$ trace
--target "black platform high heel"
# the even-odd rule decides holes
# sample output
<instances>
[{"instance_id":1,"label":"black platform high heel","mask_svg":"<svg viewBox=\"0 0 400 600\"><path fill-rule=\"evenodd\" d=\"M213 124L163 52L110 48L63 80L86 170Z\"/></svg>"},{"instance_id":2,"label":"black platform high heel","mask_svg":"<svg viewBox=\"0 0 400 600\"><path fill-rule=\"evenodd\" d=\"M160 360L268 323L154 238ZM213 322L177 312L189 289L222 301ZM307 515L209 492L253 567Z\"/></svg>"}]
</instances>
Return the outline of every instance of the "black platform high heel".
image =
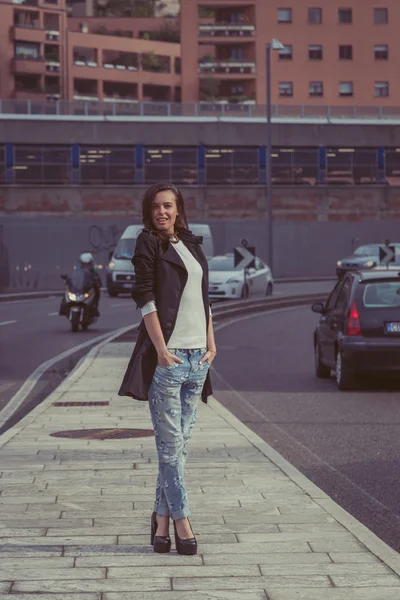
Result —
<instances>
[{"instance_id":1,"label":"black platform high heel","mask_svg":"<svg viewBox=\"0 0 400 600\"><path fill-rule=\"evenodd\" d=\"M193 555L197 554L197 541L195 537L187 539L181 539L177 533L176 524L174 520L174 527L175 539L176 549L178 554L185 555ZM188 519L190 526L193 532L189 519Z\"/></svg>"},{"instance_id":2,"label":"black platform high heel","mask_svg":"<svg viewBox=\"0 0 400 600\"><path fill-rule=\"evenodd\" d=\"M171 540L170 536L156 536L157 527L156 514L154 511L151 518L151 545L153 545L154 552L161 553L168 553L171 548Z\"/></svg>"}]
</instances>

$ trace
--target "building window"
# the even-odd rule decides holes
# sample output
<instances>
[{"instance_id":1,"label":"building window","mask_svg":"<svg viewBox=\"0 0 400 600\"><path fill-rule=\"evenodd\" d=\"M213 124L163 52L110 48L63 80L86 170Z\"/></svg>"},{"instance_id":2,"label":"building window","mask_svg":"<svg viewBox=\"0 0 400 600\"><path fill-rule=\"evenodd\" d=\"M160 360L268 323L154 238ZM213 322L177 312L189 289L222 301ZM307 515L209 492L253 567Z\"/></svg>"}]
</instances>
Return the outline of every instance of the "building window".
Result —
<instances>
[{"instance_id":1,"label":"building window","mask_svg":"<svg viewBox=\"0 0 400 600\"><path fill-rule=\"evenodd\" d=\"M342 8L338 10L338 19L339 23L344 24L351 24L352 22L352 9L350 8Z\"/></svg>"},{"instance_id":2,"label":"building window","mask_svg":"<svg viewBox=\"0 0 400 600\"><path fill-rule=\"evenodd\" d=\"M317 81L319 82L310 82L309 85L309 93L310 97L322 97L323 95L323 82Z\"/></svg>"},{"instance_id":3,"label":"building window","mask_svg":"<svg viewBox=\"0 0 400 600\"><path fill-rule=\"evenodd\" d=\"M374 55L376 60L388 60L388 45L375 45L374 50Z\"/></svg>"},{"instance_id":4,"label":"building window","mask_svg":"<svg viewBox=\"0 0 400 600\"><path fill-rule=\"evenodd\" d=\"M114 183L135 183L135 147L127 146L82 146L80 148L80 181L85 184Z\"/></svg>"},{"instance_id":5,"label":"building window","mask_svg":"<svg viewBox=\"0 0 400 600\"><path fill-rule=\"evenodd\" d=\"M353 47L350 45L340 45L339 48L339 59L342 60L352 60L353 58Z\"/></svg>"},{"instance_id":6,"label":"building window","mask_svg":"<svg viewBox=\"0 0 400 600\"><path fill-rule=\"evenodd\" d=\"M143 181L146 184L155 183L161 181L173 181L178 184L189 185L198 183L197 166L197 148L188 146L177 147L169 146L158 147L156 146L149 146L144 148Z\"/></svg>"},{"instance_id":7,"label":"building window","mask_svg":"<svg viewBox=\"0 0 400 600\"><path fill-rule=\"evenodd\" d=\"M254 147L206 147L205 160L205 183L212 185L227 185L242 184L253 185L258 179L257 166L259 149Z\"/></svg>"},{"instance_id":8,"label":"building window","mask_svg":"<svg viewBox=\"0 0 400 600\"><path fill-rule=\"evenodd\" d=\"M70 183L71 163L71 152L70 147L66 146L46 145L29 145L31 146L16 145L14 148L14 183L46 183L61 184Z\"/></svg>"},{"instance_id":9,"label":"building window","mask_svg":"<svg viewBox=\"0 0 400 600\"><path fill-rule=\"evenodd\" d=\"M279 85L279 96L282 97L293 97L293 82L280 82Z\"/></svg>"},{"instance_id":10,"label":"building window","mask_svg":"<svg viewBox=\"0 0 400 600\"><path fill-rule=\"evenodd\" d=\"M323 49L322 45L310 45L309 48L309 59L312 60L322 60L323 58Z\"/></svg>"},{"instance_id":11,"label":"building window","mask_svg":"<svg viewBox=\"0 0 400 600\"><path fill-rule=\"evenodd\" d=\"M281 49L279 51L279 59L282 60L292 60L293 58L293 49L292 45L286 45Z\"/></svg>"},{"instance_id":12,"label":"building window","mask_svg":"<svg viewBox=\"0 0 400 600\"><path fill-rule=\"evenodd\" d=\"M290 8L278 8L278 23L292 23L292 9Z\"/></svg>"},{"instance_id":13,"label":"building window","mask_svg":"<svg viewBox=\"0 0 400 600\"><path fill-rule=\"evenodd\" d=\"M377 24L388 24L388 9L386 8L374 8L374 23Z\"/></svg>"},{"instance_id":14,"label":"building window","mask_svg":"<svg viewBox=\"0 0 400 600\"><path fill-rule=\"evenodd\" d=\"M41 60L40 51L40 44L31 42L16 42L14 49L14 57L18 59L27 60Z\"/></svg>"},{"instance_id":15,"label":"building window","mask_svg":"<svg viewBox=\"0 0 400 600\"><path fill-rule=\"evenodd\" d=\"M309 8L308 11L308 23L313 24L322 24L322 8Z\"/></svg>"},{"instance_id":16,"label":"building window","mask_svg":"<svg viewBox=\"0 0 400 600\"><path fill-rule=\"evenodd\" d=\"M389 95L389 82L375 82L375 97L388 97Z\"/></svg>"},{"instance_id":17,"label":"building window","mask_svg":"<svg viewBox=\"0 0 400 600\"><path fill-rule=\"evenodd\" d=\"M352 97L354 92L353 91L353 82L340 82L339 91L339 95L342 97Z\"/></svg>"}]
</instances>

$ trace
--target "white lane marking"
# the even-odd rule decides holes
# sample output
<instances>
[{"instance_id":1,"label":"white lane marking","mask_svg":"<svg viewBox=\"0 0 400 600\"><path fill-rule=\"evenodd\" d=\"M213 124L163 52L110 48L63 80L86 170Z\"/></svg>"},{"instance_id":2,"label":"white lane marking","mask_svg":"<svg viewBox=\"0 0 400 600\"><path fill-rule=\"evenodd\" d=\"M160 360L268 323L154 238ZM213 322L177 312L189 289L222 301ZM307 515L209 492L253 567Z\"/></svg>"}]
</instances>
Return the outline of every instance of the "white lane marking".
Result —
<instances>
[{"instance_id":1,"label":"white lane marking","mask_svg":"<svg viewBox=\"0 0 400 600\"><path fill-rule=\"evenodd\" d=\"M375 504L385 511L391 511L391 509L366 490L352 480L345 474L314 452L295 437L291 435L281 427L277 425L272 421L262 412L252 405L242 393L238 391L213 367L213 373L229 390L234 395L255 415L260 422L268 423L271 430L275 429L280 435L288 440L290 446L295 450L299 448L309 455L318 464L322 464L329 472L329 470L363 495L367 497L369 501ZM230 325L253 318L260 317L260 313L258 313L232 319L215 327L214 330L217 331ZM266 316L286 311L307 309L308 306L294 306L264 312L261 316Z\"/></svg>"},{"instance_id":2,"label":"white lane marking","mask_svg":"<svg viewBox=\"0 0 400 600\"><path fill-rule=\"evenodd\" d=\"M48 316L54 316L59 315L59 312L51 312L53 313L48 313Z\"/></svg>"},{"instance_id":3,"label":"white lane marking","mask_svg":"<svg viewBox=\"0 0 400 600\"><path fill-rule=\"evenodd\" d=\"M0 303L0 307L6 305L13 304L24 303L31 302L31 300L24 299L26 300L17 300L3 301Z\"/></svg>"},{"instance_id":4,"label":"white lane marking","mask_svg":"<svg viewBox=\"0 0 400 600\"><path fill-rule=\"evenodd\" d=\"M10 324L17 323L17 320L9 320L11 321L0 322L0 326L2 326Z\"/></svg>"},{"instance_id":5,"label":"white lane marking","mask_svg":"<svg viewBox=\"0 0 400 600\"><path fill-rule=\"evenodd\" d=\"M0 412L0 428L4 425L14 413L18 410L44 373L57 362L71 355L80 350L105 340L111 340L137 327L139 322L133 324L93 338L66 351L54 357L43 363L28 376L25 382L17 392Z\"/></svg>"}]
</instances>

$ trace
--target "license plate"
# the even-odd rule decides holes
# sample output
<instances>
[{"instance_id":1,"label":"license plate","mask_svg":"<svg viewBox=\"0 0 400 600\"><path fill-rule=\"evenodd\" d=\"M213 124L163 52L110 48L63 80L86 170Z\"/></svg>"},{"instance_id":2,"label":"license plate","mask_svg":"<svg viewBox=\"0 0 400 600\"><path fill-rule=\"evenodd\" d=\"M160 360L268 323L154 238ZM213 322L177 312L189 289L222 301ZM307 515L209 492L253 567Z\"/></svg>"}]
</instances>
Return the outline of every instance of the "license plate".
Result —
<instances>
[{"instance_id":1,"label":"license plate","mask_svg":"<svg viewBox=\"0 0 400 600\"><path fill-rule=\"evenodd\" d=\"M400 333L400 322L389 322L385 323L385 329L386 333Z\"/></svg>"},{"instance_id":2,"label":"license plate","mask_svg":"<svg viewBox=\"0 0 400 600\"><path fill-rule=\"evenodd\" d=\"M123 286L125 288L132 288L133 286L133 284L131 283L124 283Z\"/></svg>"}]
</instances>

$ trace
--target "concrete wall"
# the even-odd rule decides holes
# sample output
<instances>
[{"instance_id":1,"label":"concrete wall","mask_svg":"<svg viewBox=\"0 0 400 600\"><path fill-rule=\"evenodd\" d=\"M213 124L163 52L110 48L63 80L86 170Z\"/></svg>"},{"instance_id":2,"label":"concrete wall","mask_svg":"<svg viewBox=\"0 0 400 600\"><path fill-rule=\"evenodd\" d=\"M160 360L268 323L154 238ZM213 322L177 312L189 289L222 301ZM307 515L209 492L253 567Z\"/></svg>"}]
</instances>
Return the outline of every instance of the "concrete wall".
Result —
<instances>
[{"instance_id":1,"label":"concrete wall","mask_svg":"<svg viewBox=\"0 0 400 600\"><path fill-rule=\"evenodd\" d=\"M70 272L81 251L91 251L100 265L107 265L109 251L114 248L123 230L128 224L141 222L139 218L127 216L98 217L86 214L79 217L63 216L3 216L0 228L0 291L43 290L63 289L59 273ZM380 242L388 237L393 241L400 241L398 221L385 219L347 222L277 220L274 224L274 273L275 277L296 276L329 276L334 274L336 261L349 253L358 238L360 242ZM236 219L192 219L192 222L205 222L210 224L213 235L216 254L230 251L245 237L256 246L257 255L267 260L267 221L260 219Z\"/></svg>"},{"instance_id":2,"label":"concrete wall","mask_svg":"<svg viewBox=\"0 0 400 600\"><path fill-rule=\"evenodd\" d=\"M265 123L255 121L234 121L230 122L215 120L198 122L169 119L128 120L109 117L99 117L76 119L69 117L67 123L60 118L52 120L35 120L31 118L21 121L17 119L5 119L0 122L0 143L31 144L36 140L43 144L70 144L129 145L142 144L146 145L183 146L203 144L211 146L249 146L266 145ZM272 128L272 143L276 146L300 147L325 145L335 147L400 147L400 126L390 125L352 124L336 125L327 124L273 123Z\"/></svg>"}]
</instances>

